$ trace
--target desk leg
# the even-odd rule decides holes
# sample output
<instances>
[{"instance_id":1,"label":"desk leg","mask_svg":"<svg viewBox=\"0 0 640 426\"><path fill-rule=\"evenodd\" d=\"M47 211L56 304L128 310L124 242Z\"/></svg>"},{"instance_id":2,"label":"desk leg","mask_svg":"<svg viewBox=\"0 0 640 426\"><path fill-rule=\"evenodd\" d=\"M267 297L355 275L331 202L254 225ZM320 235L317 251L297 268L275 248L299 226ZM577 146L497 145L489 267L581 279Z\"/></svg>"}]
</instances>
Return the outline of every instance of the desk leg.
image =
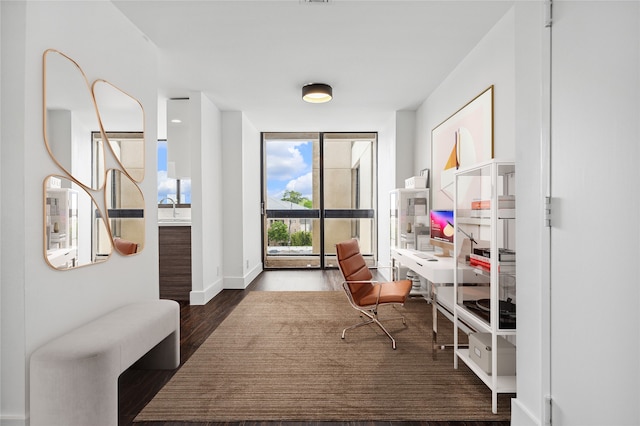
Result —
<instances>
[{"instance_id":1,"label":"desk leg","mask_svg":"<svg viewBox=\"0 0 640 426\"><path fill-rule=\"evenodd\" d=\"M430 295L432 310L432 359L435 360L437 355L438 348L437 337L437 320L438 316L437 301L437 294L434 290L433 284L430 289Z\"/></svg>"}]
</instances>

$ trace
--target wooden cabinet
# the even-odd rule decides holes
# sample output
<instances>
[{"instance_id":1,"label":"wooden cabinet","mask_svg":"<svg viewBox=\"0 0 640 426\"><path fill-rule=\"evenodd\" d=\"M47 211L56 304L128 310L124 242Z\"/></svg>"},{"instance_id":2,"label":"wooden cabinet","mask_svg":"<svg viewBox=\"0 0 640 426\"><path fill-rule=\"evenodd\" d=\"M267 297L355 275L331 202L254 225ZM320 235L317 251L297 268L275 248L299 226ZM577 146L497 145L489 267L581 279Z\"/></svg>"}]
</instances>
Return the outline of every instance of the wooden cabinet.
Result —
<instances>
[{"instance_id":1,"label":"wooden cabinet","mask_svg":"<svg viewBox=\"0 0 640 426\"><path fill-rule=\"evenodd\" d=\"M160 298L181 301L189 301L192 287L191 256L191 226L159 226L159 268Z\"/></svg>"}]
</instances>

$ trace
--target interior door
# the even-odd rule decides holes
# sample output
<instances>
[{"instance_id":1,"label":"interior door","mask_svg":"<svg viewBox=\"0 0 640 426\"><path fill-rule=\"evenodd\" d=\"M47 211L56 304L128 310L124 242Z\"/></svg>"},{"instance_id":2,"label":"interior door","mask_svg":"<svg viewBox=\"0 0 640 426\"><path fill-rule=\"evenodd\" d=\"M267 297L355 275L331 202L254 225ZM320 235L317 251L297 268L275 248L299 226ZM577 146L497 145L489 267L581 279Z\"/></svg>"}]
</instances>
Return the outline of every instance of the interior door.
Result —
<instances>
[{"instance_id":1,"label":"interior door","mask_svg":"<svg viewBox=\"0 0 640 426\"><path fill-rule=\"evenodd\" d=\"M638 126L640 90L639 76L640 38L639 32L640 8L637 2L580 2L562 1L554 3L552 50L552 134L551 295L551 369L552 423L559 425L639 424L638 379L640 370L638 261L640 257L638 207L640 203L638 161Z\"/></svg>"}]
</instances>

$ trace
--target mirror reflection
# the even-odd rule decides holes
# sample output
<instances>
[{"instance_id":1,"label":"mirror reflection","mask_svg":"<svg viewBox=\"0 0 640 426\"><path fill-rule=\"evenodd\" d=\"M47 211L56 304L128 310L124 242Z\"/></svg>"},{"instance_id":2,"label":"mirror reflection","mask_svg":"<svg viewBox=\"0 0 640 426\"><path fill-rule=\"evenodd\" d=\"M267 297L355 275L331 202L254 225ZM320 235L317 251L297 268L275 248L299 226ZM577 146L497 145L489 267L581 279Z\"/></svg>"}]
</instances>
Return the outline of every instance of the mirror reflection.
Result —
<instances>
[{"instance_id":1,"label":"mirror reflection","mask_svg":"<svg viewBox=\"0 0 640 426\"><path fill-rule=\"evenodd\" d=\"M93 132L100 130L96 106L91 93L91 88L83 71L77 63L62 53L53 49L48 49L43 56L44 87L43 96L43 106L44 136L45 144L52 158L63 171L86 187L96 190L102 188L104 181L104 173L93 173L93 170L104 170L104 148L93 149L91 136Z\"/></svg>"},{"instance_id":2,"label":"mirror reflection","mask_svg":"<svg viewBox=\"0 0 640 426\"><path fill-rule=\"evenodd\" d=\"M44 236L45 258L50 266L56 269L64 270L104 261L108 259L111 253L111 242L107 239L107 245L102 244L98 238L99 234L108 235L107 226L100 216L98 206L90 194L79 185L67 178L62 176L50 175L44 181Z\"/></svg>"},{"instance_id":3,"label":"mirror reflection","mask_svg":"<svg viewBox=\"0 0 640 426\"><path fill-rule=\"evenodd\" d=\"M107 260L115 247L117 252L124 255L139 253L144 247L144 198L136 183L143 180L145 171L144 122L144 110L139 101L105 80L97 80L91 85L79 65L69 57L54 49L47 49L43 56L43 134L46 147L52 159L67 176L52 175L46 178L44 184L44 244L47 263L55 269L69 269ZM103 190L98 203L90 192Z\"/></svg>"},{"instance_id":4,"label":"mirror reflection","mask_svg":"<svg viewBox=\"0 0 640 426\"><path fill-rule=\"evenodd\" d=\"M144 248L145 234L144 201L142 192L131 178L120 170L110 169L107 173L105 196L105 201L109 226L115 249L122 255L129 255L141 252Z\"/></svg>"},{"instance_id":5,"label":"mirror reflection","mask_svg":"<svg viewBox=\"0 0 640 426\"><path fill-rule=\"evenodd\" d=\"M95 99L99 109L99 118L110 148L121 168L136 182L141 182L144 177L144 111L139 101L105 80L96 80L92 87Z\"/></svg>"}]
</instances>

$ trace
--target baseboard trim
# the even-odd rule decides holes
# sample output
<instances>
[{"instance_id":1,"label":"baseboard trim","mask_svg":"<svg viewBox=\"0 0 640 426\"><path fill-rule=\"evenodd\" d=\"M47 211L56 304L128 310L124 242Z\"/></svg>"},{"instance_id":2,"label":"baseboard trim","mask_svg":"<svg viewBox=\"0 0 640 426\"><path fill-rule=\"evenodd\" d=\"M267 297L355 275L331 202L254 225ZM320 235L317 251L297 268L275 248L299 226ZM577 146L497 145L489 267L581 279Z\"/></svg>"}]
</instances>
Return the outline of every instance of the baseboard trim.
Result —
<instances>
[{"instance_id":1,"label":"baseboard trim","mask_svg":"<svg viewBox=\"0 0 640 426\"><path fill-rule=\"evenodd\" d=\"M3 426L24 426L28 425L26 417L11 415L0 415L0 424Z\"/></svg>"},{"instance_id":2,"label":"baseboard trim","mask_svg":"<svg viewBox=\"0 0 640 426\"><path fill-rule=\"evenodd\" d=\"M223 284L222 280L218 280L210 285L204 290L200 291L190 291L190 305L204 305L210 301L214 297L223 290Z\"/></svg>"},{"instance_id":3,"label":"baseboard trim","mask_svg":"<svg viewBox=\"0 0 640 426\"><path fill-rule=\"evenodd\" d=\"M225 277L224 282L224 289L238 289L242 290L247 288L247 286L263 271L262 263L259 263L253 268L249 271L244 276L238 277Z\"/></svg>"}]
</instances>

